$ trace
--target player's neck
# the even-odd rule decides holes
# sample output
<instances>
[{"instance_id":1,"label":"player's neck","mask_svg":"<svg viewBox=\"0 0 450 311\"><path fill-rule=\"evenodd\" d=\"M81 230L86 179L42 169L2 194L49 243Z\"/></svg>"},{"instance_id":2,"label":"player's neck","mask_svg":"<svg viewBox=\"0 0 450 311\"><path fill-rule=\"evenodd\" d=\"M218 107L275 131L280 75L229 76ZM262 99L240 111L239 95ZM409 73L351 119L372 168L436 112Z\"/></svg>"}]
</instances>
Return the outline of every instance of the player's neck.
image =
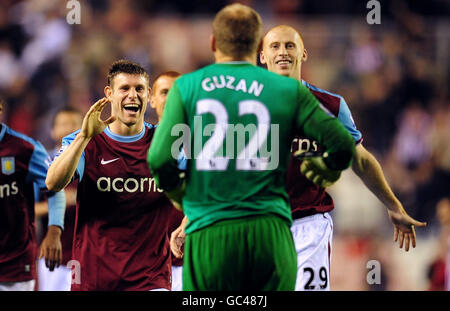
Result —
<instances>
[{"instance_id":1,"label":"player's neck","mask_svg":"<svg viewBox=\"0 0 450 311\"><path fill-rule=\"evenodd\" d=\"M296 69L290 76L290 77L295 79L299 81L301 81L301 68L298 68L298 72Z\"/></svg>"},{"instance_id":2,"label":"player's neck","mask_svg":"<svg viewBox=\"0 0 450 311\"><path fill-rule=\"evenodd\" d=\"M233 62L237 61L241 61L248 62L254 65L256 65L256 54L252 54L247 56L243 56L238 58L237 57L226 55L219 52L221 51L216 51L214 55L215 57L215 62L218 63Z\"/></svg>"},{"instance_id":3,"label":"player's neck","mask_svg":"<svg viewBox=\"0 0 450 311\"><path fill-rule=\"evenodd\" d=\"M137 123L133 125L129 126L123 123L119 122L113 122L113 123L109 125L109 130L110 128L111 132L117 135L124 136L133 136L138 134L142 132L144 124L143 123Z\"/></svg>"}]
</instances>

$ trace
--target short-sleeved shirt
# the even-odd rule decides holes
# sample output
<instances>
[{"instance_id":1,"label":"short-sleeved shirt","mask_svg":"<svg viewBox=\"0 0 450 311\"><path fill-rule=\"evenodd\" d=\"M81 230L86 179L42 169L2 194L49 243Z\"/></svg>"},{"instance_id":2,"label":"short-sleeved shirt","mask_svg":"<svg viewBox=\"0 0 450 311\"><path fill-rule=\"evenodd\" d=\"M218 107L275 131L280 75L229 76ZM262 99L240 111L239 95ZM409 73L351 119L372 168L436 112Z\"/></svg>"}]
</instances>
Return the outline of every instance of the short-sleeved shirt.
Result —
<instances>
[{"instance_id":1,"label":"short-sleeved shirt","mask_svg":"<svg viewBox=\"0 0 450 311\"><path fill-rule=\"evenodd\" d=\"M0 124L0 159L1 163L0 178L0 282L21 282L36 279L36 263L37 250L35 232L35 218L34 205L35 201L34 184L41 190L46 191L45 180L50 159L44 147L37 141L25 135L11 129L4 124Z\"/></svg>"},{"instance_id":2,"label":"short-sleeved shirt","mask_svg":"<svg viewBox=\"0 0 450 311\"><path fill-rule=\"evenodd\" d=\"M161 189L158 189L146 163L146 156L153 137L155 126L145 123L143 131L135 136L120 136L113 133L107 127L103 133L93 137L86 147L77 166L75 176L79 179L77 191L77 206L72 258L80 262L81 275L81 284L72 283L72 290L149 290L157 288L170 289L171 259L168 235L168 221L172 205ZM63 139L61 153L75 138L77 131Z\"/></svg>"},{"instance_id":3,"label":"short-sleeved shirt","mask_svg":"<svg viewBox=\"0 0 450 311\"><path fill-rule=\"evenodd\" d=\"M308 151L323 151L323 147L315 140L305 136L302 131L294 136L291 146L291 156L287 173L287 189L289 196L293 220L318 213L328 212L334 209L334 203L330 195L322 187L318 186L301 174L300 169L301 162L294 158L293 154L299 150ZM342 96L321 89L310 84L302 80L302 84L308 88L311 92L319 101L322 106L328 113L336 118L341 122L351 135L357 144L362 143L362 135L356 126L347 103Z\"/></svg>"}]
</instances>

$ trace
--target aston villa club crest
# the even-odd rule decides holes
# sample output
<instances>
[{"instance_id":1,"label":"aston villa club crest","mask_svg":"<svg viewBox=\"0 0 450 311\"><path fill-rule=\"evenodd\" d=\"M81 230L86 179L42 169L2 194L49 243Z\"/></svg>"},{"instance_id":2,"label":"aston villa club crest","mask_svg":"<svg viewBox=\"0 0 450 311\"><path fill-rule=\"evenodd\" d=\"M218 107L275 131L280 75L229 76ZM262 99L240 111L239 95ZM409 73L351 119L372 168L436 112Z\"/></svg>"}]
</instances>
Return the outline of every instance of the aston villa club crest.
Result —
<instances>
[{"instance_id":1,"label":"aston villa club crest","mask_svg":"<svg viewBox=\"0 0 450 311\"><path fill-rule=\"evenodd\" d=\"M14 173L15 171L15 158L13 157L2 157L1 160L1 165L2 173L6 175L10 175Z\"/></svg>"}]
</instances>

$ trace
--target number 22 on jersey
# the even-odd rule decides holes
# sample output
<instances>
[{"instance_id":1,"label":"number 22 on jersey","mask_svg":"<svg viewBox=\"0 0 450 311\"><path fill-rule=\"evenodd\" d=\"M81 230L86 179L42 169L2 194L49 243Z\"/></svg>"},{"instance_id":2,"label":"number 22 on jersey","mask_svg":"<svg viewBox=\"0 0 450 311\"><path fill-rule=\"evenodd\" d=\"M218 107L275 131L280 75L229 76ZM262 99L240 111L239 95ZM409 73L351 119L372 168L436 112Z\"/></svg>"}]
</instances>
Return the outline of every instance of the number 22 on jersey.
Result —
<instances>
[{"instance_id":1,"label":"number 22 on jersey","mask_svg":"<svg viewBox=\"0 0 450 311\"><path fill-rule=\"evenodd\" d=\"M255 100L245 100L238 102L238 113L239 117L250 114L255 114L257 125L251 124L229 124L229 115L223 103L214 99L204 99L197 102L197 115L201 115L207 113L211 113L215 119L215 123L210 125L213 135L209 138L196 158L196 168L200 171L223 171L227 169L230 161L233 157L234 153L234 138L236 132L238 151L240 146L244 146L236 158L236 170L243 171L258 171L271 169L275 161L278 165L278 139L272 140L272 150L277 154L258 158L257 153L268 155L266 142L269 134L269 129L273 132L270 134L278 138L278 124L271 125L269 112L265 105L259 101ZM226 156L218 155L218 152L223 146L226 140ZM245 143L246 133L254 133L246 145ZM202 130L202 133L208 132L208 125L203 129L194 129L197 130Z\"/></svg>"}]
</instances>

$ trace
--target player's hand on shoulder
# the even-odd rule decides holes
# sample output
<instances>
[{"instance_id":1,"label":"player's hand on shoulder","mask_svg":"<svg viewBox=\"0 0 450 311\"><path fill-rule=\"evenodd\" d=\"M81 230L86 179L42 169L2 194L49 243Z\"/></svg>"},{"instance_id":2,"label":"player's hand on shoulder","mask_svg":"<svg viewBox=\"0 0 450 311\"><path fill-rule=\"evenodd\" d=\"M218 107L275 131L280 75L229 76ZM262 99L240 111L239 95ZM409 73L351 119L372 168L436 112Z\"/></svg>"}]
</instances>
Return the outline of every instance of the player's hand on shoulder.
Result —
<instances>
[{"instance_id":1,"label":"player's hand on shoulder","mask_svg":"<svg viewBox=\"0 0 450 311\"><path fill-rule=\"evenodd\" d=\"M53 271L55 267L59 267L61 263L62 259L62 252L61 235L62 231L60 227L54 226L49 226L47 233L42 243L41 243L39 259L44 257L46 266L51 271Z\"/></svg>"},{"instance_id":2,"label":"player's hand on shoulder","mask_svg":"<svg viewBox=\"0 0 450 311\"><path fill-rule=\"evenodd\" d=\"M335 183L339 178L341 174L341 171L332 170L328 168L323 160L323 158L319 156L309 157L304 159L300 167L300 170L303 175L314 183L322 187L328 187ZM303 151L298 151L293 155L297 157L301 155Z\"/></svg>"},{"instance_id":3,"label":"player's hand on shoulder","mask_svg":"<svg viewBox=\"0 0 450 311\"><path fill-rule=\"evenodd\" d=\"M111 115L108 119L104 120L101 119L101 114L104 108L109 101L106 97L104 97L97 101L89 110L86 114L83 120L82 127L80 131L80 135L84 137L89 139L98 134L102 133L107 126L111 123L115 121L116 117Z\"/></svg>"}]
</instances>

